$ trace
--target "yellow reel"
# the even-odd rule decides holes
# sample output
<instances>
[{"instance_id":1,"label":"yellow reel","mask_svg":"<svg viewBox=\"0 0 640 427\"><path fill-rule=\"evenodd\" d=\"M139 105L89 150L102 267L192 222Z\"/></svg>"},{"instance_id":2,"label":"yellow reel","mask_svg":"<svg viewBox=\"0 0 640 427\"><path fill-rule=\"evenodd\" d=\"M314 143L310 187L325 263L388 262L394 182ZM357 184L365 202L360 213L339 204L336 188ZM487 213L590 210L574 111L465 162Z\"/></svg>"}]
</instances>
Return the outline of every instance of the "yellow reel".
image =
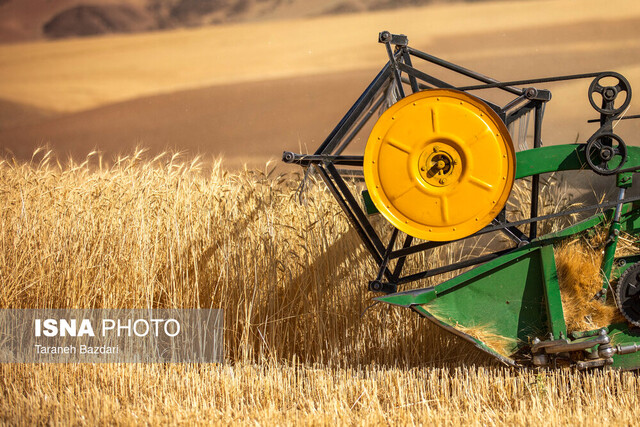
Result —
<instances>
[{"instance_id":1,"label":"yellow reel","mask_svg":"<svg viewBox=\"0 0 640 427\"><path fill-rule=\"evenodd\" d=\"M373 202L386 219L403 232L421 239L435 241L451 241L471 235L486 226L495 218L505 205L513 185L515 173L515 153L511 139L505 125L495 112L483 101L467 93L449 89L433 89L415 93L402 99L382 114L376 123L368 140L364 158L364 171L365 181Z\"/></svg>"}]
</instances>

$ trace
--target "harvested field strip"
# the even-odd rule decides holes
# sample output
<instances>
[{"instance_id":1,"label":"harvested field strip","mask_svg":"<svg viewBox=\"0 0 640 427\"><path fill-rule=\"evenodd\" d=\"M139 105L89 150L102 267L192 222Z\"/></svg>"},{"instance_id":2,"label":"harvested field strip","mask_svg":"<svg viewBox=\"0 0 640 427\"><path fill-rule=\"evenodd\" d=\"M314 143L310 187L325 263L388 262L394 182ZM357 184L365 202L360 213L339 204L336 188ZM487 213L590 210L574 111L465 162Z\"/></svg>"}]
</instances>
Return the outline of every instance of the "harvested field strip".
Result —
<instances>
[{"instance_id":1,"label":"harvested field strip","mask_svg":"<svg viewBox=\"0 0 640 427\"><path fill-rule=\"evenodd\" d=\"M635 374L611 371L584 373L562 370L549 373L520 372L502 368L424 368L404 369L370 366L352 369L267 364L258 365L206 366L142 365L52 366L18 365L0 367L0 385L4 391L0 398L0 419L8 422L70 424L137 423L220 423L295 424L319 423L393 424L478 425L497 424L520 425L564 425L612 423L619 425L634 425L640 414L639 380Z\"/></svg>"}]
</instances>

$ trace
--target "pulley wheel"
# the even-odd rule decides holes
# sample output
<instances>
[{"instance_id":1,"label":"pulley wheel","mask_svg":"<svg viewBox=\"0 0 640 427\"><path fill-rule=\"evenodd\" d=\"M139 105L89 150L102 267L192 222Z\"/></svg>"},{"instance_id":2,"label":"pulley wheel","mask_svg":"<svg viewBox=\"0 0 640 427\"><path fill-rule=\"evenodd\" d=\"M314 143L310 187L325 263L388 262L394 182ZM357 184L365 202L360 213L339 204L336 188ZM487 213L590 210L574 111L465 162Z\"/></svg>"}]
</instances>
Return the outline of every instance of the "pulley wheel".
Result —
<instances>
[{"instance_id":1,"label":"pulley wheel","mask_svg":"<svg viewBox=\"0 0 640 427\"><path fill-rule=\"evenodd\" d=\"M632 92L630 84L626 78L619 73L611 72L604 72L595 77L588 89L588 98L590 103L595 110L605 115L614 116L624 111L630 104ZM617 108L613 105L616 99L621 92L625 92L625 99ZM598 105L594 97L596 93L600 95L605 104L611 104L607 107ZM612 79L616 79L616 84L609 86L603 86L602 82L607 78Z\"/></svg>"},{"instance_id":2,"label":"pulley wheel","mask_svg":"<svg viewBox=\"0 0 640 427\"><path fill-rule=\"evenodd\" d=\"M621 312L628 321L635 326L640 326L640 263L636 263L625 271L618 281L617 290L618 306Z\"/></svg>"},{"instance_id":3,"label":"pulley wheel","mask_svg":"<svg viewBox=\"0 0 640 427\"><path fill-rule=\"evenodd\" d=\"M626 145L620 136L611 132L598 134L591 137L586 146L586 151L585 155L588 165L597 173L605 176L614 174L618 172L627 160L627 152Z\"/></svg>"},{"instance_id":4,"label":"pulley wheel","mask_svg":"<svg viewBox=\"0 0 640 427\"><path fill-rule=\"evenodd\" d=\"M418 92L404 98L385 111L377 121L367 142L364 159L364 174L366 184L373 202L386 219L403 232L421 239L435 241L451 241L471 235L490 223L505 206L515 178L515 153L511 139L505 125L495 112L483 101L467 93L449 89L434 89Z\"/></svg>"}]
</instances>

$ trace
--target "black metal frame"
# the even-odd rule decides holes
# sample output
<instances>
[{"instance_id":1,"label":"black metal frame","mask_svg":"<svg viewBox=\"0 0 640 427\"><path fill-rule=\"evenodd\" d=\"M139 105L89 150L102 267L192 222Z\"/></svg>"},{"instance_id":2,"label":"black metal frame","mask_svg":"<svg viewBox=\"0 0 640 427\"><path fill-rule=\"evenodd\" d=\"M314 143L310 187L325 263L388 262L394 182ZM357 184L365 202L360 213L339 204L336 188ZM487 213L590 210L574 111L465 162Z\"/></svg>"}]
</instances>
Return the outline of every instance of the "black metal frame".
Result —
<instances>
[{"instance_id":1,"label":"black metal frame","mask_svg":"<svg viewBox=\"0 0 640 427\"><path fill-rule=\"evenodd\" d=\"M285 162L298 164L304 167L314 167L340 205L379 267L376 279L370 282L369 287L372 291L391 293L397 291L397 286L486 262L529 242L537 236L537 222L552 216L538 217L539 175L532 176L530 218L513 224L507 220L505 210L488 226L474 234L458 241L497 231L503 232L515 243L514 247L413 274L401 276L407 256L448 244L453 242L425 242L414 244L412 236L406 234L401 249L394 249L400 231L395 228L386 246L377 233L344 179L363 175L360 169L337 170L336 165L351 167L363 167L363 156L341 155L360 131L385 102L388 90L396 90L400 97L406 96L403 83L408 84L412 92L435 88L449 88L465 91L472 91L495 88L516 96L502 107L483 99L501 118L508 125L534 110L534 148L542 147L542 123L545 105L551 98L551 91L529 87L520 88L515 86L598 77L602 72L561 76L557 77L501 82L471 70L409 47L406 36L381 32L378 41L385 44L389 60L313 155L302 155L286 152L282 156ZM456 87L415 68L411 61L416 58L458 74L480 81L479 85ZM530 231L528 236L514 225L530 224ZM397 260L393 269L389 266L392 260ZM605 116L599 120L604 124Z\"/></svg>"}]
</instances>

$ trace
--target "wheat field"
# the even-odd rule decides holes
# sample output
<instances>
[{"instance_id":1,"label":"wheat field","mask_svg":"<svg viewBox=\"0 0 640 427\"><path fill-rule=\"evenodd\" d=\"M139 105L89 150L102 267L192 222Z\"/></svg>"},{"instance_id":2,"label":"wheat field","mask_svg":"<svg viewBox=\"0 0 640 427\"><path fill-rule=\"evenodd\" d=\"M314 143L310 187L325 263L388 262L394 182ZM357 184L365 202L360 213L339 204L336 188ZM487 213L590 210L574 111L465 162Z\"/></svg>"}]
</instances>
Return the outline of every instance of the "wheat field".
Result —
<instances>
[{"instance_id":1,"label":"wheat field","mask_svg":"<svg viewBox=\"0 0 640 427\"><path fill-rule=\"evenodd\" d=\"M298 193L299 175L278 175L271 164L260 170L226 172L221 162L164 153L152 159L140 150L111 162L92 152L83 163L59 163L49 151L37 151L30 162L0 160L0 189L3 199L0 235L0 308L223 308L225 312L225 363L221 365L61 365L7 364L0 366L0 420L8 424L103 424L248 423L261 425L306 423L476 424L503 423L529 425L536 423L568 424L633 423L639 416L637 375L613 371L580 372L565 370L554 372L514 371L498 365L466 343L431 326L408 311L373 303L365 286L375 267L328 191L310 179L306 193ZM413 259L409 269L460 256L459 252L476 249L457 247Z\"/></svg>"}]
</instances>

